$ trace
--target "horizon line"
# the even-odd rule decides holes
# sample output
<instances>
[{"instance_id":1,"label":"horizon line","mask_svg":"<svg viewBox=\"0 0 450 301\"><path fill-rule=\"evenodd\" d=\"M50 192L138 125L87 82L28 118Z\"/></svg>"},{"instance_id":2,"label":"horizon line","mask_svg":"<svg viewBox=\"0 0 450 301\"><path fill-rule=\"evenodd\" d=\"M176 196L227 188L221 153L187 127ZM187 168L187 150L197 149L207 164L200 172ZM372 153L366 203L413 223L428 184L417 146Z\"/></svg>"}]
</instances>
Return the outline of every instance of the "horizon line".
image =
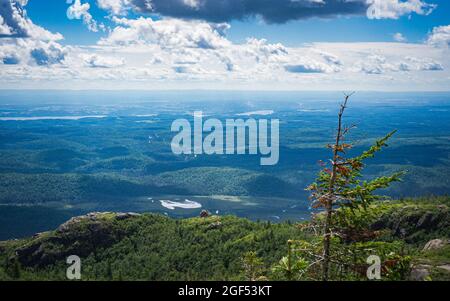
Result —
<instances>
[{"instance_id":1,"label":"horizon line","mask_svg":"<svg viewBox=\"0 0 450 301\"><path fill-rule=\"evenodd\" d=\"M53 89L40 88L26 89L8 89L0 88L0 92L33 92L37 91L42 92L272 92L309 93L345 93L350 91L358 93L450 93L450 90L357 90L353 89L345 90L341 89L331 90L298 90L282 89L278 90L274 89L273 90L263 89L61 89L57 88Z\"/></svg>"}]
</instances>

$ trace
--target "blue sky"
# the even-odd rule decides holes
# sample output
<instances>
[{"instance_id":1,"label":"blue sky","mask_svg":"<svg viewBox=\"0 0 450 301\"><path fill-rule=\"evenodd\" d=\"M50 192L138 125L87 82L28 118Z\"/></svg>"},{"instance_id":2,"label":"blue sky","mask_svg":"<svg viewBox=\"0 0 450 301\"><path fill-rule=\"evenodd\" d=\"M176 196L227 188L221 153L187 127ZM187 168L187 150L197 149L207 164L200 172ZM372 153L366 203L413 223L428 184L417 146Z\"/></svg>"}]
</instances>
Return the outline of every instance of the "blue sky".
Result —
<instances>
[{"instance_id":1,"label":"blue sky","mask_svg":"<svg viewBox=\"0 0 450 301\"><path fill-rule=\"evenodd\" d=\"M296 46L303 43L320 42L371 42L392 41L392 34L400 32L412 42L422 42L433 27L450 24L450 0L434 0L430 3L438 4L438 8L428 16L417 15L403 16L397 20L384 19L378 20L371 20L364 16L333 18L324 19L314 18L298 21L291 21L284 24L268 24L255 17L245 21L231 21L231 28L228 33L228 37L235 42L241 42L250 36L267 39L271 42L280 42L288 46ZM48 1L44 0L30 0L27 6L28 15L35 23L55 32L61 32L65 38L64 44L91 44L96 42L103 33L90 33L80 20L69 20L66 15L68 5L65 0ZM112 25L108 20L108 13L98 8L91 0L91 13L95 19L101 20L107 24Z\"/></svg>"},{"instance_id":2,"label":"blue sky","mask_svg":"<svg viewBox=\"0 0 450 301\"><path fill-rule=\"evenodd\" d=\"M311 88L320 90L353 87L368 90L449 90L450 1L441 0L322 0L225 0L220 2L211 0L0 0L0 4L11 5L11 10L0 11L0 74L7 88L55 87L60 88L112 88L125 85L134 88L174 87L212 89L266 89L269 82L274 89L302 89ZM19 6L27 12L18 11L23 23L13 20L11 12ZM19 28L19 24L25 24L25 28Z\"/></svg>"}]
</instances>

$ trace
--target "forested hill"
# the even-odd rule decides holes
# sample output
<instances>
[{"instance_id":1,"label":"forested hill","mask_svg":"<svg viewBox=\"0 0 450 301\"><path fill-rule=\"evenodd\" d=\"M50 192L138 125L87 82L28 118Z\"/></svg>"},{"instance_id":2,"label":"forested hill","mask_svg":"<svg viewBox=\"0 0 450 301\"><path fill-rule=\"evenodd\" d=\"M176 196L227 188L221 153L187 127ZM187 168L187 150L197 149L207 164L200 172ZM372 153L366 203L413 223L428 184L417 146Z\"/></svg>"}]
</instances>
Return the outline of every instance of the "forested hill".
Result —
<instances>
[{"instance_id":1,"label":"forested hill","mask_svg":"<svg viewBox=\"0 0 450 301\"><path fill-rule=\"evenodd\" d=\"M243 280L256 278L273 280L296 279L309 279L313 274L286 275L283 260L288 252L288 240L300 240L311 243L318 239L315 233L302 230L311 222L274 224L269 222L256 222L232 216L210 216L185 219L173 219L162 215L125 213L93 213L74 218L63 224L56 230L38 234L30 238L0 242L0 280L66 280L66 258L70 255L78 255L82 261L82 280ZM370 246L381 245L391 253L398 246L408 260L407 272L389 275L390 279L400 280L420 277L433 280L450 279L450 246L448 242L450 235L450 198L430 198L430 199L396 201L375 204L369 222L369 228L383 234L371 239ZM355 270L350 279L363 279ZM428 241L435 239L434 244L423 250Z\"/></svg>"}]
</instances>

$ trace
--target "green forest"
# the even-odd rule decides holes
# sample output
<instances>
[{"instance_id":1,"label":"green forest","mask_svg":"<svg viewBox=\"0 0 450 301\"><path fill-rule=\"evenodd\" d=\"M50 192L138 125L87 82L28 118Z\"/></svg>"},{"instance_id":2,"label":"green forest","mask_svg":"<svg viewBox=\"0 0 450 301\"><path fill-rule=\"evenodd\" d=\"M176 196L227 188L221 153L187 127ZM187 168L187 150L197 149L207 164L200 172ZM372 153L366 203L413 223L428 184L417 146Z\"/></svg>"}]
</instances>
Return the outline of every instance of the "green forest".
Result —
<instances>
[{"instance_id":1,"label":"green forest","mask_svg":"<svg viewBox=\"0 0 450 301\"><path fill-rule=\"evenodd\" d=\"M72 219L55 230L39 234L34 237L0 243L0 280L66 280L66 257L75 254L82 259L81 280L316 280L321 268L305 269L311 263L297 247L296 241L303 246L317 244L320 240L309 228L312 222L295 223L285 222L276 224L265 221L252 221L231 216L210 216L185 219L174 219L155 214L132 215L113 213L98 213ZM424 280L450 280L450 244L424 250L424 246L432 239L448 240L450 236L450 198L412 199L371 204L371 214L360 216L369 231L376 232L375 236L360 237L332 241L333 250L344 250L349 253L337 255L347 266L345 273L333 272L331 280L367 280L364 270L367 265L365 259L371 254L380 254L383 263L382 280L406 280L417 276L417 269L424 266L427 272ZM291 265L286 264L290 252Z\"/></svg>"},{"instance_id":2,"label":"green forest","mask_svg":"<svg viewBox=\"0 0 450 301\"><path fill-rule=\"evenodd\" d=\"M320 135L295 136L301 126L295 123L296 115L289 115L283 138L290 146L281 148L282 159L278 165L267 169L255 164L258 158L238 156L213 157L175 156L167 149L169 133L153 123L143 126L139 118L113 118L100 121L81 121L77 124L39 121L24 124L13 122L0 129L1 136L7 138L0 148L3 158L0 165L0 240L10 239L0 242L0 280L67 280L68 257L75 255L81 259L81 280L287 280L291 281L402 280L450 280L450 199L447 194L448 146L444 127L433 138L417 137L405 137L405 131L391 131L396 124L389 124L389 130L370 127L381 124L379 111L365 123L371 138L360 134L351 125L355 118L353 107L348 117L344 114L350 95L347 95L338 112L312 117L308 122L320 125ZM162 206L171 200L199 204L194 208L170 208ZM174 115L161 115L157 121L167 124ZM142 139L150 131L151 143Z\"/></svg>"}]
</instances>

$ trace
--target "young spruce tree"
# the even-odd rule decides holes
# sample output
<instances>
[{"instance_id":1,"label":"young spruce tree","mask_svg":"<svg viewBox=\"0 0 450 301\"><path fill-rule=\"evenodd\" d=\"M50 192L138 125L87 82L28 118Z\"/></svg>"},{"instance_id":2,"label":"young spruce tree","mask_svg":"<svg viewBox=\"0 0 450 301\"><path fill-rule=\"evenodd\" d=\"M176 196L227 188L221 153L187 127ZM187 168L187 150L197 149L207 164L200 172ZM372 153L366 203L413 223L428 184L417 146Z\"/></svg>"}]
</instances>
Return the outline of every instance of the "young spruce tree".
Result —
<instances>
[{"instance_id":1,"label":"young spruce tree","mask_svg":"<svg viewBox=\"0 0 450 301\"><path fill-rule=\"evenodd\" d=\"M399 181L404 172L399 172L388 176L384 176L376 178L370 181L363 181L361 178L365 159L371 158L384 147L387 146L386 142L395 134L395 130L379 140L371 147L358 156L353 158L347 158L346 153L353 145L345 142L346 136L353 126L347 127L343 125L343 116L347 107L348 100L352 94L345 95L344 101L341 105L338 115L338 125L334 144L326 146L332 151L332 158L328 163L322 162L323 169L320 171L315 183L312 184L306 189L311 191L311 199L313 203L313 208L318 208L324 210L323 233L322 274L322 280L326 281L329 280L330 258L331 260L330 248L331 240L334 233L333 222L337 208L342 207L350 208L349 212L356 210L366 210L369 204L375 200L380 199L380 196L374 195L375 190L388 187L392 182Z\"/></svg>"}]
</instances>

